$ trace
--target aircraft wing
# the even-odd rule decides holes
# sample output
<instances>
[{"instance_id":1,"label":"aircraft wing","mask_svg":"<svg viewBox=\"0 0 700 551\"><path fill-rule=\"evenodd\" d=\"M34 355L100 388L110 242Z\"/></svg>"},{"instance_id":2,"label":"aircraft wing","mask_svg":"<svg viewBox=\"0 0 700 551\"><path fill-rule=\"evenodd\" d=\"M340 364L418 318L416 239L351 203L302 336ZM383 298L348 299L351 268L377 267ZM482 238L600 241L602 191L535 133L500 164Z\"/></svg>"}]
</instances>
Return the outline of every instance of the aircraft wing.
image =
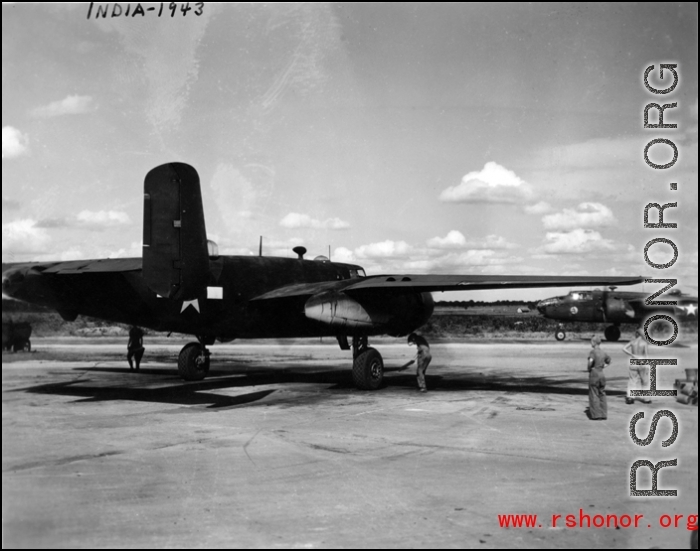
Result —
<instances>
[{"instance_id":1,"label":"aircraft wing","mask_svg":"<svg viewBox=\"0 0 700 551\"><path fill-rule=\"evenodd\" d=\"M328 282L299 284L282 287L254 298L253 300L262 300L301 296L309 296L329 290L343 291L350 294L371 291L391 293L456 291L523 288L553 287L630 285L643 282L643 276L617 277L546 276L454 275L381 275L357 279Z\"/></svg>"},{"instance_id":2,"label":"aircraft wing","mask_svg":"<svg viewBox=\"0 0 700 551\"><path fill-rule=\"evenodd\" d=\"M370 289L407 289L420 292L473 290L522 288L583 286L624 285L629 285L643 282L643 277L639 276L625 277L592 277L570 276L539 276L457 275L390 275L366 278L359 282L346 288L346 291Z\"/></svg>"}]
</instances>

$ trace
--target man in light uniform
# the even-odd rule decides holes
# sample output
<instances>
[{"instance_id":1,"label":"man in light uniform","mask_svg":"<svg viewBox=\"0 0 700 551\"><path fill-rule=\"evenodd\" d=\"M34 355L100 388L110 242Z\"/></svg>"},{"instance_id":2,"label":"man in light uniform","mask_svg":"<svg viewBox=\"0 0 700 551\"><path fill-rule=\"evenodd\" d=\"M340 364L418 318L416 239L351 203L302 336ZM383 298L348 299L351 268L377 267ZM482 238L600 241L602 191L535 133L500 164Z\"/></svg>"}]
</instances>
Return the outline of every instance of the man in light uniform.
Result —
<instances>
[{"instance_id":1,"label":"man in light uniform","mask_svg":"<svg viewBox=\"0 0 700 551\"><path fill-rule=\"evenodd\" d=\"M628 404L634 404L635 398L631 395L630 391L635 390L650 390L649 371L649 366L645 365L629 365L629 373L626 402ZM642 329L635 330L635 338L622 348L624 352L634 358L644 359L648 357L648 346ZM651 399L647 397L635 397L643 403L651 403Z\"/></svg>"}]
</instances>

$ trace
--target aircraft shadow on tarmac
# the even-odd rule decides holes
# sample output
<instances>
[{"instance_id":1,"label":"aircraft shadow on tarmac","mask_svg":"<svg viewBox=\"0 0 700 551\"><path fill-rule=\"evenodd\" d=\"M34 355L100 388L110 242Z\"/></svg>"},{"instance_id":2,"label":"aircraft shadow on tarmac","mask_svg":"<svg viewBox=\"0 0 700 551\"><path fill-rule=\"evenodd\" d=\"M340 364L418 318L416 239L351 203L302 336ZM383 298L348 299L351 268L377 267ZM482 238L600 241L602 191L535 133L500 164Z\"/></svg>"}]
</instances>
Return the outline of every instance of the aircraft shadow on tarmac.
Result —
<instances>
[{"instance_id":1,"label":"aircraft shadow on tarmac","mask_svg":"<svg viewBox=\"0 0 700 551\"><path fill-rule=\"evenodd\" d=\"M121 379L113 381L96 378L46 384L14 390L17 392L78 397L78 402L99 402L117 400L136 401L193 406L204 406L215 409L252 405L276 392L277 389L267 389L234 396L218 394L216 390L299 383L330 385L328 390L357 393L347 369L321 369L298 365L271 368L246 366L239 368L226 365L223 369L212 368L208 379L197 382L183 382L174 370L144 368L133 372L123 368L103 367L77 368L73 370L96 375L107 373L123 374L128 380ZM517 377L509 374L485 375L472 369L472 372L452 373L448 376L436 374L426 376L427 387L433 391L482 391L580 395L588 395L587 376L583 373L571 378L529 377ZM412 370L389 369L381 393L416 388L416 379ZM285 396L284 402L299 403L322 400L317 391L312 397L301 392L295 397ZM625 396L625 391L607 390L608 396ZM161 384L170 382L169 386L153 388L154 383ZM337 391L328 396L337 397ZM613 381L621 378L609 378Z\"/></svg>"}]
</instances>

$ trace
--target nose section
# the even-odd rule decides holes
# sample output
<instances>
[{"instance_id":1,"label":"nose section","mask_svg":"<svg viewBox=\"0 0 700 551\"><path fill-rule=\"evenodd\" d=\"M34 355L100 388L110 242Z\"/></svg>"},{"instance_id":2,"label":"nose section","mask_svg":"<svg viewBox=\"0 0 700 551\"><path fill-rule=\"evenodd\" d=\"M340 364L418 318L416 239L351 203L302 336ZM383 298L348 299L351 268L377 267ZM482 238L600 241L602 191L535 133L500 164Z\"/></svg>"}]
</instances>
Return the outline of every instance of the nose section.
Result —
<instances>
[{"instance_id":1,"label":"nose section","mask_svg":"<svg viewBox=\"0 0 700 551\"><path fill-rule=\"evenodd\" d=\"M537 310L543 315L555 315L558 307L561 301L560 297L552 297L543 300L539 302L536 306Z\"/></svg>"},{"instance_id":2,"label":"nose section","mask_svg":"<svg viewBox=\"0 0 700 551\"><path fill-rule=\"evenodd\" d=\"M2 273L2 293L10 297L16 297L16 295L22 288L26 279L25 274L25 270L22 268L10 268Z\"/></svg>"}]
</instances>

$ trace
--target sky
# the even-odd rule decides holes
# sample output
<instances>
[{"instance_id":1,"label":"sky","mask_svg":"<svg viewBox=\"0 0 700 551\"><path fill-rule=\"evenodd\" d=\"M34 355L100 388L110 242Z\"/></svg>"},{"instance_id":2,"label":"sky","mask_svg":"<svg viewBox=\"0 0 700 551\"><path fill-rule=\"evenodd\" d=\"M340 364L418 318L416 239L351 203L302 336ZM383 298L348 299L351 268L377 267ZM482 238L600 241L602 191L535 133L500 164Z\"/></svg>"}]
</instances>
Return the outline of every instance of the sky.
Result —
<instances>
[{"instance_id":1,"label":"sky","mask_svg":"<svg viewBox=\"0 0 700 551\"><path fill-rule=\"evenodd\" d=\"M142 15L135 4L2 4L2 262L141 256L143 178L151 168L169 161L189 162L200 174L208 235L224 254L257 255L259 236L264 236L264 255L296 257L291 248L304 244L312 257L331 254L332 260L361 264L369 274L392 273L619 275L678 278L680 288L697 294L698 4L184 4L171 13L168 3L145 4ZM657 270L644 263L644 244L657 237L673 240L680 254L671 269ZM657 137L673 141L679 151L676 163L665 171L649 168L643 157L646 144ZM558 293L551 290L437 294L440 300L519 298L532 300ZM677 229L644 229L644 205L678 203L665 211L665 222L677 222ZM678 124L676 129L643 128L645 104L677 103L664 112L664 122ZM678 63L678 84L670 94L653 94L644 87L644 70L654 64L648 82L661 90L673 82L672 74L657 75L661 63ZM649 259L659 265L672 259L672 247L660 242L648 250ZM648 158L659 165L672 160L669 146L656 144ZM96 17L98 7L108 7L108 17Z\"/></svg>"}]
</instances>

